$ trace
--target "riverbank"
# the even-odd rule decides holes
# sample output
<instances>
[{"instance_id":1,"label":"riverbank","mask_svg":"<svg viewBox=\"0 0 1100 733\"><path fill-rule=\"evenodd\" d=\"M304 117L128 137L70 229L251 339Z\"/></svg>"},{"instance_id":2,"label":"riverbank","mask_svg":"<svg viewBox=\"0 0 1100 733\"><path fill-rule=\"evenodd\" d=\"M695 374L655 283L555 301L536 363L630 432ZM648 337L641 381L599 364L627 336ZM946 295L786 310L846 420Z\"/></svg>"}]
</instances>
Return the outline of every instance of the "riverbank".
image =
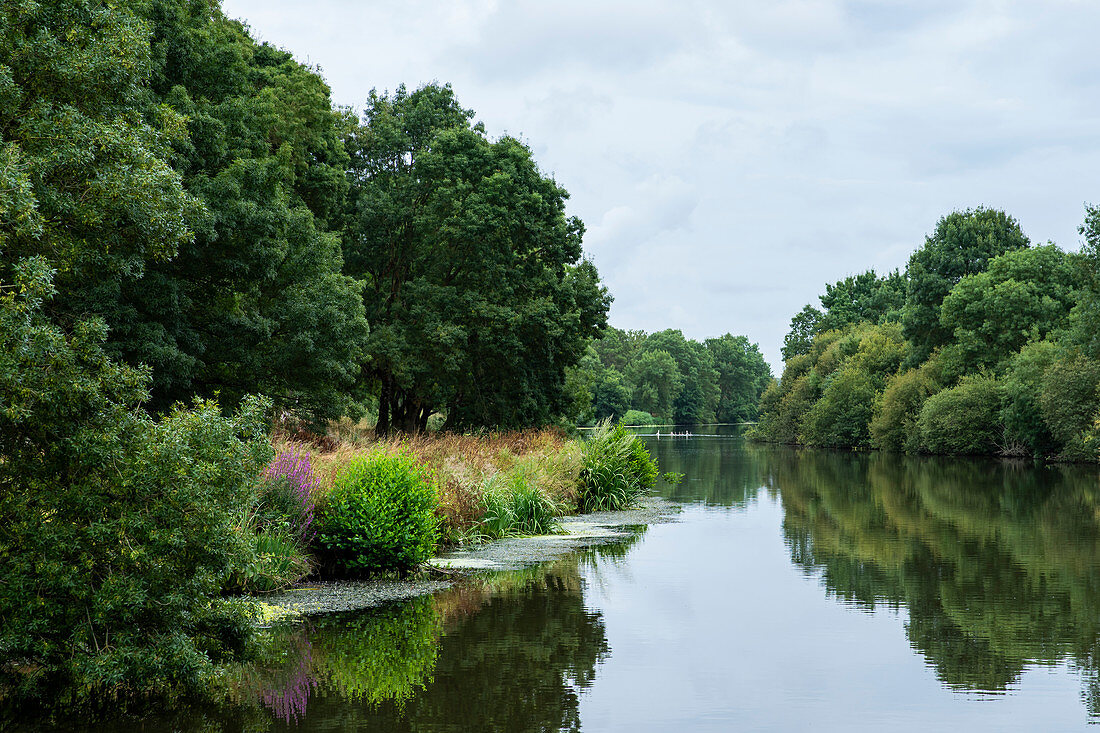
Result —
<instances>
[{"instance_id":1,"label":"riverbank","mask_svg":"<svg viewBox=\"0 0 1100 733\"><path fill-rule=\"evenodd\" d=\"M635 508L570 516L559 519L559 531L553 534L507 538L449 550L430 559L420 572L406 579L344 580L327 580L301 583L294 587L254 599L263 611L261 621L265 624L325 614L361 610L434 593L489 573L521 569L556 560L570 553L587 548L627 541L646 526L676 521L681 506L673 502L655 497L645 497Z\"/></svg>"}]
</instances>

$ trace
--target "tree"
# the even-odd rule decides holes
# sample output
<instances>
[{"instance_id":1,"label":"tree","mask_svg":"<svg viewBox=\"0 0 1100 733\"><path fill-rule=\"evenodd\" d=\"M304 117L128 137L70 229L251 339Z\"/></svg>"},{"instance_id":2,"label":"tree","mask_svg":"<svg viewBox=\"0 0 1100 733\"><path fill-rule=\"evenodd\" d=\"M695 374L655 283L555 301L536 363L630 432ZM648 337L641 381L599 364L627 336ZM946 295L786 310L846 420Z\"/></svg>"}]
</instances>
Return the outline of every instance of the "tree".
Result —
<instances>
[{"instance_id":1,"label":"tree","mask_svg":"<svg viewBox=\"0 0 1100 733\"><path fill-rule=\"evenodd\" d=\"M490 142L482 125L470 125L474 113L461 107L449 86L428 85L409 94L402 86L391 96L371 92L362 121L344 137L351 161L348 225L344 239L345 271L364 282L364 302L372 329L367 348L366 377L379 394L378 432L422 430L431 412L446 410L448 428L489 425L515 427L549 422L566 409L565 370L581 358L588 342L604 328L610 299L592 263L581 260L582 222L565 216L566 191L539 171L527 147L511 136Z\"/></svg>"},{"instance_id":2,"label":"tree","mask_svg":"<svg viewBox=\"0 0 1100 733\"><path fill-rule=\"evenodd\" d=\"M699 424L713 422L719 398L718 373L714 366L713 357L703 344L687 340L679 330L668 329L648 336L643 346L644 350L657 350L666 352L675 359L681 379L680 390L673 393L673 421L678 424Z\"/></svg>"},{"instance_id":3,"label":"tree","mask_svg":"<svg viewBox=\"0 0 1100 733\"><path fill-rule=\"evenodd\" d=\"M630 362L639 352L649 335L645 331L637 330L622 330L609 326L593 343L593 347L604 365L616 369L620 372L624 372Z\"/></svg>"},{"instance_id":4,"label":"tree","mask_svg":"<svg viewBox=\"0 0 1100 733\"><path fill-rule=\"evenodd\" d=\"M705 340L705 345L712 358L718 373L719 398L715 418L720 422L742 422L755 421L758 415L758 407L762 393L772 378L771 370L759 349L758 345L750 343L746 337L726 334L718 338Z\"/></svg>"},{"instance_id":5,"label":"tree","mask_svg":"<svg viewBox=\"0 0 1100 733\"><path fill-rule=\"evenodd\" d=\"M790 328L784 339L784 344L781 351L784 361L796 356L809 353L814 337L821 331L819 327L823 314L808 303L802 310L791 319Z\"/></svg>"},{"instance_id":6,"label":"tree","mask_svg":"<svg viewBox=\"0 0 1100 733\"><path fill-rule=\"evenodd\" d=\"M178 409L156 422L139 405L147 397L148 371L113 362L102 347L107 333L101 318L76 322L69 333L50 322L46 307L53 294L52 271L43 256L15 261L12 281L0 280L0 618L0 688L16 699L53 695L77 704L208 690L217 663L241 653L254 628L244 606L219 597L226 578L248 555L248 533L242 529L242 511L253 503L256 478L271 456L266 404L249 398L233 418L222 417L214 403L198 402L190 412Z\"/></svg>"},{"instance_id":7,"label":"tree","mask_svg":"<svg viewBox=\"0 0 1100 733\"><path fill-rule=\"evenodd\" d=\"M632 393L631 406L636 409L644 410L660 420L666 421L671 419L673 415L674 400L682 388L683 379L675 360L666 350L646 350L628 365L625 377Z\"/></svg>"},{"instance_id":8,"label":"tree","mask_svg":"<svg viewBox=\"0 0 1100 733\"><path fill-rule=\"evenodd\" d=\"M344 119L333 111L328 88L316 72L295 61L289 53L253 41L240 23L226 19L216 6L184 0L157 0L149 5L148 15L153 32L151 86L156 102L186 119L185 132L174 142L172 160L188 191L203 203L204 211L196 221L196 237L169 262L153 268L143 280L123 289L123 305L139 314L132 328L123 317L115 328L118 355L154 366L154 401L161 406L196 393L234 400L244 393L260 391L272 396L280 410L318 421L360 412L351 392L357 380L367 330L358 283L341 273L343 264L339 240L348 159L339 136Z\"/></svg>"},{"instance_id":9,"label":"tree","mask_svg":"<svg viewBox=\"0 0 1100 733\"><path fill-rule=\"evenodd\" d=\"M840 328L863 321L875 324L899 320L906 293L906 278L896 270L883 277L878 277L873 269L855 276L850 276L836 283L826 285L826 292L819 297L824 312L815 326L818 332Z\"/></svg>"},{"instance_id":10,"label":"tree","mask_svg":"<svg viewBox=\"0 0 1100 733\"><path fill-rule=\"evenodd\" d=\"M1001 211L980 207L973 210L957 211L941 218L932 234L927 237L923 246L911 255L906 273L908 284L902 315L905 336L913 345L909 363L914 365L923 362L935 348L948 343L952 334L940 321L940 305L953 287L965 276L978 274L986 269L992 259L1007 252L1028 248L1029 242L1015 219Z\"/></svg>"},{"instance_id":11,"label":"tree","mask_svg":"<svg viewBox=\"0 0 1100 733\"><path fill-rule=\"evenodd\" d=\"M631 391L623 375L616 369L612 367L599 370L596 374L596 378L593 388L593 398L592 402L594 417L596 421L608 419L616 420L621 417L629 410L632 403Z\"/></svg>"},{"instance_id":12,"label":"tree","mask_svg":"<svg viewBox=\"0 0 1100 733\"><path fill-rule=\"evenodd\" d=\"M1071 324L1067 338L1083 350L1085 354L1095 359L1100 359L1100 207L1087 205L1085 222L1078 228L1084 239L1080 252L1079 269L1081 288L1078 301L1070 314Z\"/></svg>"},{"instance_id":13,"label":"tree","mask_svg":"<svg viewBox=\"0 0 1100 733\"><path fill-rule=\"evenodd\" d=\"M1030 249L1011 251L992 259L984 272L963 277L944 299L940 313L941 326L953 335L951 343L943 350L944 365L957 376L978 371L983 368L998 369L1027 342L1041 339L1067 325L1069 313L1077 299L1078 269L1070 256L1052 244Z\"/></svg>"},{"instance_id":14,"label":"tree","mask_svg":"<svg viewBox=\"0 0 1100 733\"><path fill-rule=\"evenodd\" d=\"M6 4L0 12L0 97L0 157L18 181L11 214L0 215L14 229L0 233L5 253L0 275L18 258L43 254L57 271L58 294L49 309L65 326L94 313L109 325L107 351L114 357L153 368L149 408L160 411L197 393L233 402L248 392L270 392L282 410L319 420L346 412L366 330L355 282L341 275L339 244L327 228L336 225L346 166L327 89L318 76L282 51L254 43L240 24L226 20L214 3L168 0L123 4L63 2Z\"/></svg>"}]
</instances>

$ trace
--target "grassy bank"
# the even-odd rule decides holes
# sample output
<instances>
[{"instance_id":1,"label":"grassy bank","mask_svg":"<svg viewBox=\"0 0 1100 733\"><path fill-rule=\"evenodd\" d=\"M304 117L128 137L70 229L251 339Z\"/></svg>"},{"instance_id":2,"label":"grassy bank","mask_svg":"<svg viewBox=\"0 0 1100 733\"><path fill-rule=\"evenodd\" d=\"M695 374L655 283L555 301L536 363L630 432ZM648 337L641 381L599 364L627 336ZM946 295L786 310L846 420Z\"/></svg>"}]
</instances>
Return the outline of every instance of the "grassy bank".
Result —
<instances>
[{"instance_id":1,"label":"grassy bank","mask_svg":"<svg viewBox=\"0 0 1100 733\"><path fill-rule=\"evenodd\" d=\"M274 507L282 516L259 527L256 537L263 543L250 577L241 576L236 588L250 593L276 589L313 574L325 577L357 577L396 573L403 576L440 549L505 537L553 533L560 517L577 512L627 508L656 483L657 467L642 442L621 427L604 424L585 440L572 439L559 431L546 429L482 435L425 435L382 440L369 439L304 441L282 437L274 441L276 457L265 473L267 488L261 490L254 516L270 518Z\"/></svg>"}]
</instances>

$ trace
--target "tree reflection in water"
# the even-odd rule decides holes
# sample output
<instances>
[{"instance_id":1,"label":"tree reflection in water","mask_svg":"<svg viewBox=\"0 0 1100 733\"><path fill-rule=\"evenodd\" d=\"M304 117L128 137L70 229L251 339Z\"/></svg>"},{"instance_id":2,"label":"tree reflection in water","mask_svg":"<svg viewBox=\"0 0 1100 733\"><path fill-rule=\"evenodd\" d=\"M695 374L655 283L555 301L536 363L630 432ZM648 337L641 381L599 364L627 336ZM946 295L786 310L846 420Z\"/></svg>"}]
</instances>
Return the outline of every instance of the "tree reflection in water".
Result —
<instances>
[{"instance_id":1,"label":"tree reflection in water","mask_svg":"<svg viewBox=\"0 0 1100 733\"><path fill-rule=\"evenodd\" d=\"M926 657L943 683L958 690L1000 693L1018 681L1023 670L1032 665L1052 665L1068 659L1086 674L1086 700L1091 715L1100 714L1097 658L1100 629L1100 492L1094 469L978 460L942 459L792 450L770 454L768 486L779 492L784 510L784 533L793 561L823 579L826 591L844 602L870 610L880 605L908 609L907 635L912 646Z\"/></svg>"},{"instance_id":2,"label":"tree reflection in water","mask_svg":"<svg viewBox=\"0 0 1100 733\"><path fill-rule=\"evenodd\" d=\"M269 651L269 663L243 669L234 688L238 703L259 700L283 727L352 727L370 730L516 731L579 730L578 695L595 680L597 666L610 654L600 613L585 608L583 572L621 559L644 530L640 529L631 541L586 550L561 561L516 572L494 574L435 595L362 613L328 616L311 623L283 630Z\"/></svg>"}]
</instances>

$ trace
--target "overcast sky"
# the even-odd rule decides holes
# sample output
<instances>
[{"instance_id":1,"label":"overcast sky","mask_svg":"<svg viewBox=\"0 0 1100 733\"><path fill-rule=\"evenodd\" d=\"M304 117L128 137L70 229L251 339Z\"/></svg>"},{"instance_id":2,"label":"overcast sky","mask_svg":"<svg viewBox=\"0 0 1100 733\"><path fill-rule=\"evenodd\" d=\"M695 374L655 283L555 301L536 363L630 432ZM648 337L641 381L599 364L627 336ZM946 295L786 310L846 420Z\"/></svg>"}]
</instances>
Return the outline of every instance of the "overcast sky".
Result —
<instances>
[{"instance_id":1,"label":"overcast sky","mask_svg":"<svg viewBox=\"0 0 1100 733\"><path fill-rule=\"evenodd\" d=\"M569 209L587 224L585 246L615 298L609 321L619 328L678 329L696 340L731 332L758 342L774 369L790 317L831 282L870 268L883 272L902 267L942 214L979 205L1003 208L1018 219L1031 240L1077 249L1084 202L1100 202L1100 55L1096 51L1100 3L1047 0L1036 2L773 0L725 2L573 2L282 0L224 0L225 13L248 22L257 38L288 49L303 61L320 67L337 104L361 107L370 89L450 81L462 105L473 108L492 136L510 133L529 143L540 166L571 193Z\"/></svg>"}]
</instances>

